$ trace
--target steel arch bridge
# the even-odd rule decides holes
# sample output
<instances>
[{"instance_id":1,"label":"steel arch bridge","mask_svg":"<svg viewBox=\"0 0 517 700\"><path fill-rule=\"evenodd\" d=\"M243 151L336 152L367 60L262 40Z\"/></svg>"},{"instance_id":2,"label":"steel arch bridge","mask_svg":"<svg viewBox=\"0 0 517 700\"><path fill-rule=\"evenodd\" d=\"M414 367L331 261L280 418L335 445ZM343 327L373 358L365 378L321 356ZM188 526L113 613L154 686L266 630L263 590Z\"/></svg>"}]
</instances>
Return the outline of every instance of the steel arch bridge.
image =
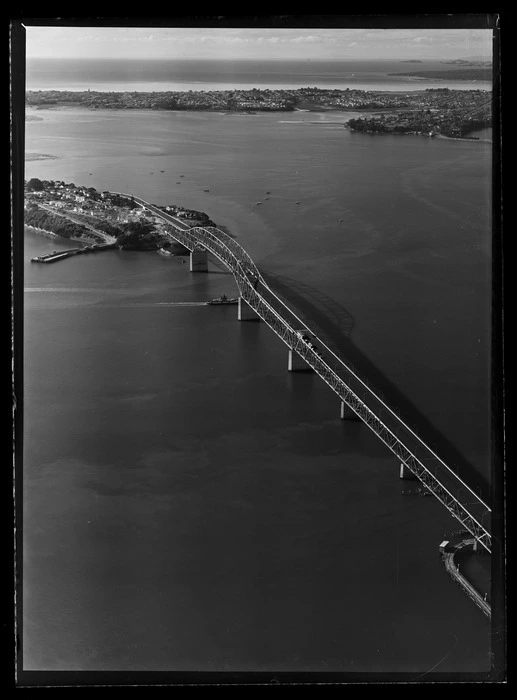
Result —
<instances>
[{"instance_id":1,"label":"steel arch bridge","mask_svg":"<svg viewBox=\"0 0 517 700\"><path fill-rule=\"evenodd\" d=\"M121 193L114 193L132 199L142 207L169 224L168 235L191 251L205 251L215 257L232 272L242 300L263 320L290 349L304 360L338 396L344 404L371 429L399 460L448 510L487 552L491 553L491 509L428 445L424 443L402 419L349 367L326 346L268 285L248 253L230 236L216 227L190 227L179 219L135 196ZM309 344L303 337L305 331L315 342Z\"/></svg>"}]
</instances>

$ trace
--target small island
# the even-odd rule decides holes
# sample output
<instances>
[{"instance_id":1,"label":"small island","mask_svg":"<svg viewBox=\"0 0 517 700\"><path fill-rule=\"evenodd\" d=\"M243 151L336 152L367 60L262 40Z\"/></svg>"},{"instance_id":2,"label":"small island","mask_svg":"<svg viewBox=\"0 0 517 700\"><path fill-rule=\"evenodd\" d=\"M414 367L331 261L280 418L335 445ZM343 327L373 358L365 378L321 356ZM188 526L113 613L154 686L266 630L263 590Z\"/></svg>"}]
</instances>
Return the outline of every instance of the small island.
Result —
<instances>
[{"instance_id":1,"label":"small island","mask_svg":"<svg viewBox=\"0 0 517 700\"><path fill-rule=\"evenodd\" d=\"M155 250L164 249L174 254L187 254L187 250L178 243L172 243L167 233L171 229L167 223L153 216L139 205L133 198L106 191L100 192L93 188L58 181L33 178L25 184L24 225L47 236L57 236L87 245L101 245L103 250L107 245L125 250ZM157 208L176 217L188 226L216 226L207 214L175 205L153 205Z\"/></svg>"},{"instance_id":2,"label":"small island","mask_svg":"<svg viewBox=\"0 0 517 700\"><path fill-rule=\"evenodd\" d=\"M454 59L446 61L442 61L441 63L449 65L455 65L471 67L477 67L481 66L486 67L491 67L492 61L483 56L478 56L476 57L468 58Z\"/></svg>"}]
</instances>

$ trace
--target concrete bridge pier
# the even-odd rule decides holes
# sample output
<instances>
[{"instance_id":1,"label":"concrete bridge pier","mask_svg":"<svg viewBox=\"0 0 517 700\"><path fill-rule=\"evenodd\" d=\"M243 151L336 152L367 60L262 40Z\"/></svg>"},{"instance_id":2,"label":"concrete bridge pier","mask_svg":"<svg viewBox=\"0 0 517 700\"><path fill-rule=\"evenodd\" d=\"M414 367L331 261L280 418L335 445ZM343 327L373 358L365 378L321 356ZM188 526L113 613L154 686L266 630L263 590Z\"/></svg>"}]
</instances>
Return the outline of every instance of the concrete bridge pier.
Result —
<instances>
[{"instance_id":1,"label":"concrete bridge pier","mask_svg":"<svg viewBox=\"0 0 517 700\"><path fill-rule=\"evenodd\" d=\"M307 363L302 356L298 354L295 350L289 348L288 355L288 371L302 371L309 372L313 370Z\"/></svg>"},{"instance_id":2,"label":"concrete bridge pier","mask_svg":"<svg viewBox=\"0 0 517 700\"><path fill-rule=\"evenodd\" d=\"M359 421L362 419L342 400L341 407L340 416L341 420L346 420Z\"/></svg>"},{"instance_id":3,"label":"concrete bridge pier","mask_svg":"<svg viewBox=\"0 0 517 700\"><path fill-rule=\"evenodd\" d=\"M405 464L401 463L400 466L400 479L407 480L417 480L417 478L409 469Z\"/></svg>"},{"instance_id":4,"label":"concrete bridge pier","mask_svg":"<svg viewBox=\"0 0 517 700\"><path fill-rule=\"evenodd\" d=\"M247 303L245 299L239 296L238 303L238 321L260 321L260 317L256 313L252 307Z\"/></svg>"},{"instance_id":5,"label":"concrete bridge pier","mask_svg":"<svg viewBox=\"0 0 517 700\"><path fill-rule=\"evenodd\" d=\"M190 272L208 272L208 266L207 251L204 249L194 249L190 254Z\"/></svg>"}]
</instances>

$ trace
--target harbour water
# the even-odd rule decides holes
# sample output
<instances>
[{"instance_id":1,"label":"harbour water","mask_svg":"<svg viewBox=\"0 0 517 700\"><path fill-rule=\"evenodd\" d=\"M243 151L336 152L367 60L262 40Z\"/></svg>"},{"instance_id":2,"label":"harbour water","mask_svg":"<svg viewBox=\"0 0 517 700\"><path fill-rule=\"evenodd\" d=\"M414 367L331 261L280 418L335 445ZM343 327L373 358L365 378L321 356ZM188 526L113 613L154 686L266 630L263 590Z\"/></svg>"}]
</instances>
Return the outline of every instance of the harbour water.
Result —
<instances>
[{"instance_id":1,"label":"harbour water","mask_svg":"<svg viewBox=\"0 0 517 700\"><path fill-rule=\"evenodd\" d=\"M489 623L446 574L437 552L443 535L459 526L434 499L418 497L415 486L398 481L398 463L364 425L339 421L339 401L316 376L288 374L286 349L264 324L237 323L235 307L181 306L236 292L233 278L215 266L210 275L191 275L187 264L152 253L110 251L38 267L29 258L61 245L25 232L24 579L24 662L27 669L106 670L269 670L412 671L416 678L430 671L480 671L489 669ZM421 417L459 470L467 467L480 489L489 478L490 445L489 380L490 314L490 143L353 134L343 126L350 112L242 115L68 110L31 110L40 119L27 122L25 178L37 177L132 193L157 204L176 203L201 210L232 232L260 266L334 334L340 328L356 363L367 363L384 391L395 391L417 424Z\"/></svg>"},{"instance_id":2,"label":"harbour water","mask_svg":"<svg viewBox=\"0 0 517 700\"><path fill-rule=\"evenodd\" d=\"M288 89L313 86L331 89L347 89L394 91L418 90L428 88L473 89L492 90L491 75L488 69L484 80L423 79L400 74L422 71L445 71L458 67L439 61L428 60L417 63L393 60L389 61L343 60L326 61L322 60L285 61L279 60L161 60L73 59L41 59L29 58L27 62L27 90L114 91L179 91L251 89L255 88Z\"/></svg>"}]
</instances>

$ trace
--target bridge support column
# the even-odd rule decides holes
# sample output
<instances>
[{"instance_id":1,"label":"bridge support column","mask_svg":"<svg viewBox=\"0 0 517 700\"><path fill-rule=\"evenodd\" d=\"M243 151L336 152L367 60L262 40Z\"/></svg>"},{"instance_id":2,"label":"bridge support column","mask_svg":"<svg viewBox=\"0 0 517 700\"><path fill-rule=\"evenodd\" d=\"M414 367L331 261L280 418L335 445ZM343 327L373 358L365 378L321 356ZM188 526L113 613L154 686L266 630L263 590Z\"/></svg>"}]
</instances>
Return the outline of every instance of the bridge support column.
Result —
<instances>
[{"instance_id":1,"label":"bridge support column","mask_svg":"<svg viewBox=\"0 0 517 700\"><path fill-rule=\"evenodd\" d=\"M190 272L208 272L207 257L207 251L203 249L194 249L190 254Z\"/></svg>"},{"instance_id":2,"label":"bridge support column","mask_svg":"<svg viewBox=\"0 0 517 700\"><path fill-rule=\"evenodd\" d=\"M352 420L359 421L362 419L342 400L341 405L340 416L341 420Z\"/></svg>"},{"instance_id":3,"label":"bridge support column","mask_svg":"<svg viewBox=\"0 0 517 700\"><path fill-rule=\"evenodd\" d=\"M409 480L417 480L417 478L409 469L405 464L401 463L400 466L400 479Z\"/></svg>"},{"instance_id":4,"label":"bridge support column","mask_svg":"<svg viewBox=\"0 0 517 700\"><path fill-rule=\"evenodd\" d=\"M312 371L312 369L303 358L295 350L289 349L288 354L288 371L303 371L308 372Z\"/></svg>"},{"instance_id":5,"label":"bridge support column","mask_svg":"<svg viewBox=\"0 0 517 700\"><path fill-rule=\"evenodd\" d=\"M238 321L260 321L260 317L256 313L252 307L246 302L246 300L239 296L238 303Z\"/></svg>"}]
</instances>

